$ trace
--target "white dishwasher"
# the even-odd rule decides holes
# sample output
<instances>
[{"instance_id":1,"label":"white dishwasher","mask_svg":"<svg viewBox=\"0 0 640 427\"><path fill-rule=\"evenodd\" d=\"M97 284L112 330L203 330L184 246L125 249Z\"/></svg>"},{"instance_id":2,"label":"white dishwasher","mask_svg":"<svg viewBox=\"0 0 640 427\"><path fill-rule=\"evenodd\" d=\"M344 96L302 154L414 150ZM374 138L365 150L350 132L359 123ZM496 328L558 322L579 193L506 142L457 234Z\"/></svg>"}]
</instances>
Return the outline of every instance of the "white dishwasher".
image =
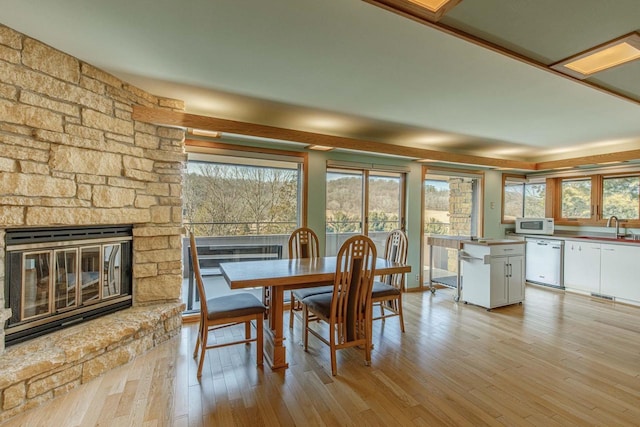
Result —
<instances>
[{"instance_id":1,"label":"white dishwasher","mask_svg":"<svg viewBox=\"0 0 640 427\"><path fill-rule=\"evenodd\" d=\"M563 275L563 252L564 240L559 240L536 238L532 238L526 237L526 244L525 269L525 280L529 282L560 288L564 288Z\"/></svg>"}]
</instances>

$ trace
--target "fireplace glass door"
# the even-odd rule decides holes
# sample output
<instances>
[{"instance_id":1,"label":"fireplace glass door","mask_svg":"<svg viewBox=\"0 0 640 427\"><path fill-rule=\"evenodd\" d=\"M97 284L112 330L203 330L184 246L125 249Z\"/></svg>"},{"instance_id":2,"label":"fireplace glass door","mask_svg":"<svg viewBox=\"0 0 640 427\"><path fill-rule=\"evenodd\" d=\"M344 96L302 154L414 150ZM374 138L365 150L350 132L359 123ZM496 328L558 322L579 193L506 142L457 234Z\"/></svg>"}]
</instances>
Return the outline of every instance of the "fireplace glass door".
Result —
<instances>
[{"instance_id":1,"label":"fireplace glass door","mask_svg":"<svg viewBox=\"0 0 640 427\"><path fill-rule=\"evenodd\" d=\"M100 246L81 247L81 300L83 304L85 304L98 301L100 297L100 288L99 284L100 274L100 262L101 258L100 253Z\"/></svg>"},{"instance_id":2,"label":"fireplace glass door","mask_svg":"<svg viewBox=\"0 0 640 427\"><path fill-rule=\"evenodd\" d=\"M50 314L51 312L50 287L50 279L51 251L44 251L40 252L31 252L23 254L23 262L24 268L22 293L22 318L26 320L37 317Z\"/></svg>"},{"instance_id":3,"label":"fireplace glass door","mask_svg":"<svg viewBox=\"0 0 640 427\"><path fill-rule=\"evenodd\" d=\"M55 283L54 287L55 291L55 306L57 311L75 307L77 304L77 287L78 279L77 256L78 252L77 248L54 251L55 267Z\"/></svg>"},{"instance_id":4,"label":"fireplace glass door","mask_svg":"<svg viewBox=\"0 0 640 427\"><path fill-rule=\"evenodd\" d=\"M104 253L102 266L104 274L103 287L103 298L108 298L108 297L120 294L121 284L120 263L121 265L120 254L120 245L104 245Z\"/></svg>"},{"instance_id":5,"label":"fireplace glass door","mask_svg":"<svg viewBox=\"0 0 640 427\"><path fill-rule=\"evenodd\" d=\"M7 230L5 237L5 307L12 310L5 329L5 345L11 345L65 327L124 309L132 305L132 249L133 243L132 226L110 226L70 227Z\"/></svg>"}]
</instances>

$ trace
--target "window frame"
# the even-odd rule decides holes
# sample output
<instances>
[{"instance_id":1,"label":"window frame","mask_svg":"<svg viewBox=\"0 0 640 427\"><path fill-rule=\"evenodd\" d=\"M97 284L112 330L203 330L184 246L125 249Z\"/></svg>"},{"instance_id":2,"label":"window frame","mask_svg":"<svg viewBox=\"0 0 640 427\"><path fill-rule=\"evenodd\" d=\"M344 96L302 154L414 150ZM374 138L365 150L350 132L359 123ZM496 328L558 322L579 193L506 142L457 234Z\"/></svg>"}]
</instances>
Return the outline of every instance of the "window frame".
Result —
<instances>
[{"instance_id":1,"label":"window frame","mask_svg":"<svg viewBox=\"0 0 640 427\"><path fill-rule=\"evenodd\" d=\"M524 190L527 184L540 184L544 183L545 187L545 212L543 216L548 217L549 215L549 210L548 185L547 180L542 179L538 180L526 178L527 176L519 174L502 174L502 189L501 212L501 224L514 224L516 219L505 219L506 191L507 182L521 182L523 185L523 216L526 205L524 202L525 194Z\"/></svg>"},{"instance_id":2,"label":"window frame","mask_svg":"<svg viewBox=\"0 0 640 427\"><path fill-rule=\"evenodd\" d=\"M551 197L553 201L551 213L557 225L572 225L577 226L581 225L590 226L605 226L608 218L603 215L604 199L604 181L611 178L634 177L640 178L640 171L616 172L612 172L608 173L604 172L585 175L570 175L547 179L547 189L553 188L553 193ZM562 216L562 182L568 180L574 180L577 179L591 179L591 214L589 218L566 218ZM640 227L640 218L629 219L627 218L620 218L620 224L627 228ZM637 200L640 212L640 195Z\"/></svg>"}]
</instances>

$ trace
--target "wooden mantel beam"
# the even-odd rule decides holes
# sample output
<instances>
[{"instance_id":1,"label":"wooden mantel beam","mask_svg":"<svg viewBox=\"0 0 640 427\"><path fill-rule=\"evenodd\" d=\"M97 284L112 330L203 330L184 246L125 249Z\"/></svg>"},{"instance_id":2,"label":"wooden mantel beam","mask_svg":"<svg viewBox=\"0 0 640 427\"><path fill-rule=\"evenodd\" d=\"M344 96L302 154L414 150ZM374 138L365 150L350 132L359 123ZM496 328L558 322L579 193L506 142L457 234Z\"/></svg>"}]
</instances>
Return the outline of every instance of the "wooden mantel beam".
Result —
<instances>
[{"instance_id":1,"label":"wooden mantel beam","mask_svg":"<svg viewBox=\"0 0 640 427\"><path fill-rule=\"evenodd\" d=\"M535 170L537 165L533 162L492 158L470 155L451 153L399 145L394 145L376 142L283 128L217 118L180 112L140 106L134 106L133 113L134 120L161 125L200 129L242 135L267 138L308 144L328 146L338 148L393 155L419 159L425 159L444 162L523 170Z\"/></svg>"}]
</instances>

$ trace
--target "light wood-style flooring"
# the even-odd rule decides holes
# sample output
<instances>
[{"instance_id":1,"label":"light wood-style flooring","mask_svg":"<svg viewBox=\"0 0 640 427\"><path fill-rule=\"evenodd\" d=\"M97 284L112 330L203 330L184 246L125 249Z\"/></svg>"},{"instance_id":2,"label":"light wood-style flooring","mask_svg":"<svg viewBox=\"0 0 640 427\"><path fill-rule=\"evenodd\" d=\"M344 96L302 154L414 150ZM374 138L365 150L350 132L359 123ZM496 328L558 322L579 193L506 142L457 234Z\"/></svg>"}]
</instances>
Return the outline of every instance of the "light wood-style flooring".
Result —
<instances>
[{"instance_id":1,"label":"light wood-style flooring","mask_svg":"<svg viewBox=\"0 0 640 427\"><path fill-rule=\"evenodd\" d=\"M156 348L135 361L1 425L5 426L294 426L338 425L407 426L471 426L494 425L519 426L640 426L640 308L529 285L524 304L487 311L478 307L454 302L450 290L405 294L406 334L400 334L396 318L374 324L374 345L372 366L364 366L362 352L356 349L339 351L337 378L330 375L329 348L310 337L310 351L306 354L300 346L300 325L298 321L288 338L289 369L276 372L255 368L255 345L228 347L208 352L201 383L195 379L196 365L192 357L196 325L185 325L181 336ZM241 326L231 333L242 334Z\"/></svg>"}]
</instances>

